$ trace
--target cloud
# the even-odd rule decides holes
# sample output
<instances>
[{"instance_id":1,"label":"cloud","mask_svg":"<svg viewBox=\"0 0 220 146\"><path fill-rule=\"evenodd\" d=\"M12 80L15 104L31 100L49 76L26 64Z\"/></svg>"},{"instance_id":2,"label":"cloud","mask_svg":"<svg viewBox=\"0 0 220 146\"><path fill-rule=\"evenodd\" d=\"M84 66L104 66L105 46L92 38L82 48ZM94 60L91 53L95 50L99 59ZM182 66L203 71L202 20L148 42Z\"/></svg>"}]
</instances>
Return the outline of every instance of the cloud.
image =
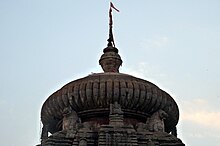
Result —
<instances>
[{"instance_id":1,"label":"cloud","mask_svg":"<svg viewBox=\"0 0 220 146\"><path fill-rule=\"evenodd\" d=\"M211 103L204 99L200 99L195 99L187 101L184 101L182 104L182 111L181 120L196 123L194 124L199 124L199 125L207 127L216 129L216 128L220 130L220 111L216 110L218 109L213 108Z\"/></svg>"},{"instance_id":2,"label":"cloud","mask_svg":"<svg viewBox=\"0 0 220 146\"><path fill-rule=\"evenodd\" d=\"M216 112L202 111L194 111L196 112L188 113L184 113L182 116L182 120L190 121L195 123L198 124L208 127L212 128L216 128L220 129L220 123L219 125L220 119L220 112Z\"/></svg>"}]
</instances>

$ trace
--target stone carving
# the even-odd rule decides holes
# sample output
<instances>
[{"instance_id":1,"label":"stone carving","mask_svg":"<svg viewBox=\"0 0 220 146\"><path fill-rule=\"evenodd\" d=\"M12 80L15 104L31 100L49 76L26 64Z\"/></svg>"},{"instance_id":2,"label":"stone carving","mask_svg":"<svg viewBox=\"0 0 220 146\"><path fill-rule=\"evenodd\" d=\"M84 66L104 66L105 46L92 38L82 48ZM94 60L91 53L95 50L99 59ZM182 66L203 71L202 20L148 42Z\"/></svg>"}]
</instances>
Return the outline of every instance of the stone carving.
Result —
<instances>
[{"instance_id":1,"label":"stone carving","mask_svg":"<svg viewBox=\"0 0 220 146\"><path fill-rule=\"evenodd\" d=\"M139 138L143 139L141 140L146 139L143 141L146 141L146 146L185 146L180 139L179 139L173 135L171 134L169 134L165 132L148 132L144 134L146 135L145 136L144 138L140 135L137 136L141 136Z\"/></svg>"},{"instance_id":2,"label":"stone carving","mask_svg":"<svg viewBox=\"0 0 220 146\"><path fill-rule=\"evenodd\" d=\"M147 145L148 146L156 146L154 142L150 139L149 138Z\"/></svg>"},{"instance_id":3,"label":"stone carving","mask_svg":"<svg viewBox=\"0 0 220 146\"><path fill-rule=\"evenodd\" d=\"M74 110L73 111L71 107L66 107L65 109L64 107L63 114L63 119L62 130L66 131L68 130L72 130L76 129L76 126L79 121L79 119L77 114Z\"/></svg>"},{"instance_id":4,"label":"stone carving","mask_svg":"<svg viewBox=\"0 0 220 146\"><path fill-rule=\"evenodd\" d=\"M147 130L147 125L144 123L140 123L142 122L136 124L136 131L140 133L141 132L146 132Z\"/></svg>"},{"instance_id":5,"label":"stone carving","mask_svg":"<svg viewBox=\"0 0 220 146\"><path fill-rule=\"evenodd\" d=\"M120 103L119 105L116 101L114 104L110 104L110 115L116 115L114 114L122 115L123 113L123 111L121 109Z\"/></svg>"},{"instance_id":6,"label":"stone carving","mask_svg":"<svg viewBox=\"0 0 220 146\"><path fill-rule=\"evenodd\" d=\"M82 128L79 130L85 131L83 132L87 132L93 130L95 127L96 126L95 123L89 122L85 122L82 124Z\"/></svg>"},{"instance_id":7,"label":"stone carving","mask_svg":"<svg viewBox=\"0 0 220 146\"><path fill-rule=\"evenodd\" d=\"M120 66L121 66L122 62L120 55L118 53L118 49L112 46L109 46L103 50L104 54L101 57L99 61L99 64L103 67L101 68L105 71L103 72L117 72L118 74L119 70Z\"/></svg>"},{"instance_id":8,"label":"stone carving","mask_svg":"<svg viewBox=\"0 0 220 146\"><path fill-rule=\"evenodd\" d=\"M168 116L168 114L162 110L160 110L156 112L152 114L153 115L149 118L148 118L146 123L147 125L147 129L152 132L164 132L165 130L164 121Z\"/></svg>"},{"instance_id":9,"label":"stone carving","mask_svg":"<svg viewBox=\"0 0 220 146\"><path fill-rule=\"evenodd\" d=\"M109 124L114 126L119 127L123 125L123 112L121 108L120 103L119 105L116 101L114 104L110 104L110 111L109 120Z\"/></svg>"},{"instance_id":10,"label":"stone carving","mask_svg":"<svg viewBox=\"0 0 220 146\"><path fill-rule=\"evenodd\" d=\"M152 84L140 79L127 75L123 74L101 73L97 73L81 79L74 81L67 85L58 92L49 97L45 103L42 109L41 115L42 119L44 125L49 125L52 131L58 131L60 127L52 125L59 125L59 120L63 118L63 115L59 113L67 106L75 107L73 109L79 113L86 110L90 111L86 113L86 117L96 117L97 112L104 115L108 116L109 110L100 110L109 108L111 102L114 104L114 101L118 101L119 104L123 105L123 111L127 111L124 114L125 118L128 115L135 119L138 118L147 116L147 113L153 113L161 107L165 107L163 110L169 114L169 117L165 120L165 124L167 121L167 129L171 129L175 126L178 121L179 115L177 106L175 102L170 95L156 87ZM65 104L59 104L62 100ZM146 113L146 115L142 115L142 113ZM169 107L171 107L169 111Z\"/></svg>"},{"instance_id":11,"label":"stone carving","mask_svg":"<svg viewBox=\"0 0 220 146\"><path fill-rule=\"evenodd\" d=\"M79 146L87 146L87 142L86 139L81 139L79 142Z\"/></svg>"}]
</instances>

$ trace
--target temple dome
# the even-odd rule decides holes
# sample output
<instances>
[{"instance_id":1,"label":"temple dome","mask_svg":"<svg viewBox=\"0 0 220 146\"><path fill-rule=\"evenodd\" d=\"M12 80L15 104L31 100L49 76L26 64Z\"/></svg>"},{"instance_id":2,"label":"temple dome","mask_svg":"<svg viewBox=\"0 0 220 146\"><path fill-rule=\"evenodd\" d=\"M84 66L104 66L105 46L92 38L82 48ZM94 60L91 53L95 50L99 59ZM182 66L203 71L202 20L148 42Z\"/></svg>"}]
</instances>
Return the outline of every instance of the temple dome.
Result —
<instances>
[{"instance_id":1,"label":"temple dome","mask_svg":"<svg viewBox=\"0 0 220 146\"><path fill-rule=\"evenodd\" d=\"M52 133L59 131L61 128L60 126L62 122L63 116L63 111L65 107L70 107L77 112L78 116L84 121L88 121L95 118L97 122L99 117L102 121L100 122L105 122L105 117L107 118L109 114L109 107L111 103L118 102L121 106L124 113L125 118L127 118L129 122L134 124L138 122L146 122L146 118L155 112L161 109L165 111L169 115L165 121L165 129L168 133L175 127L178 122L179 116L179 112L178 107L176 103L172 97L167 93L152 83L147 81L127 74L110 72L106 72L104 73L96 73L80 79L70 82L54 93L47 99L43 105L41 112L41 117L43 124L49 126L49 131Z\"/></svg>"},{"instance_id":2,"label":"temple dome","mask_svg":"<svg viewBox=\"0 0 220 146\"><path fill-rule=\"evenodd\" d=\"M94 145L102 146L107 145L155 145L178 146L185 146L177 137L177 131L176 126L179 119L179 110L177 105L173 98L167 93L152 83L143 79L138 78L128 74L120 73L119 69L123 62L115 45L112 29L112 8L116 9L110 2L109 19L109 37L107 47L104 49L99 62L104 72L102 73L94 73L82 78L70 82L49 96L42 106L41 113L41 120L43 124L41 136L41 146L48 146L56 145L69 146ZM52 134L48 138L48 131Z\"/></svg>"}]
</instances>

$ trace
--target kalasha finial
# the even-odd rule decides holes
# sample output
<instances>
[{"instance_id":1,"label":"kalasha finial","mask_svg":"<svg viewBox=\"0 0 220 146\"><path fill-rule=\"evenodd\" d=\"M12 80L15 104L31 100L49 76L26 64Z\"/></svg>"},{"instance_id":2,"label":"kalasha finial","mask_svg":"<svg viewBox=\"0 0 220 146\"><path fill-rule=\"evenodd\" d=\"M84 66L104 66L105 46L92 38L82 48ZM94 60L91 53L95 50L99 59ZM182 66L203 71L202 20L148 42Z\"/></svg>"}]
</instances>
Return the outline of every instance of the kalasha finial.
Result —
<instances>
[{"instance_id":1,"label":"kalasha finial","mask_svg":"<svg viewBox=\"0 0 220 146\"><path fill-rule=\"evenodd\" d=\"M106 72L119 72L119 67L121 66L122 62L120 55L118 54L118 50L115 46L113 35L113 30L112 32L113 24L112 13L112 9L116 10L118 12L120 11L116 8L115 7L112 2L110 2L109 17L109 36L107 48L106 47L103 51L104 53L101 57L99 61L99 63L102 67L105 73Z\"/></svg>"}]
</instances>

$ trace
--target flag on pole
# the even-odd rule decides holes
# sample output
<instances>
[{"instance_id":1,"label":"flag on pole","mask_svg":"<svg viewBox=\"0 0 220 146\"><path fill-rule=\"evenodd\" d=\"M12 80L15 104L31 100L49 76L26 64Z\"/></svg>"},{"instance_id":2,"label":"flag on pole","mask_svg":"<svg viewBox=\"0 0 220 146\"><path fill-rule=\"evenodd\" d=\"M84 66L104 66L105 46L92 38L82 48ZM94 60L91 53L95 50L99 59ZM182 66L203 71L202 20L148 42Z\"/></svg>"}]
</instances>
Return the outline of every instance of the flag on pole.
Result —
<instances>
[{"instance_id":1,"label":"flag on pole","mask_svg":"<svg viewBox=\"0 0 220 146\"><path fill-rule=\"evenodd\" d=\"M114 24L113 23L112 16L112 9L117 10L115 11L120 12L113 4L111 1L110 4L109 14L110 20L110 25Z\"/></svg>"},{"instance_id":2,"label":"flag on pole","mask_svg":"<svg viewBox=\"0 0 220 146\"><path fill-rule=\"evenodd\" d=\"M112 8L118 12L121 12L112 4L114 3L110 2L110 8Z\"/></svg>"},{"instance_id":3,"label":"flag on pole","mask_svg":"<svg viewBox=\"0 0 220 146\"><path fill-rule=\"evenodd\" d=\"M109 32L109 36L108 43L109 41L108 46L112 46L115 47L115 45L113 35L112 29L113 25L112 13L112 9L116 10L118 12L120 11L114 6L112 2L110 2L109 17L109 27L110 25Z\"/></svg>"}]
</instances>

